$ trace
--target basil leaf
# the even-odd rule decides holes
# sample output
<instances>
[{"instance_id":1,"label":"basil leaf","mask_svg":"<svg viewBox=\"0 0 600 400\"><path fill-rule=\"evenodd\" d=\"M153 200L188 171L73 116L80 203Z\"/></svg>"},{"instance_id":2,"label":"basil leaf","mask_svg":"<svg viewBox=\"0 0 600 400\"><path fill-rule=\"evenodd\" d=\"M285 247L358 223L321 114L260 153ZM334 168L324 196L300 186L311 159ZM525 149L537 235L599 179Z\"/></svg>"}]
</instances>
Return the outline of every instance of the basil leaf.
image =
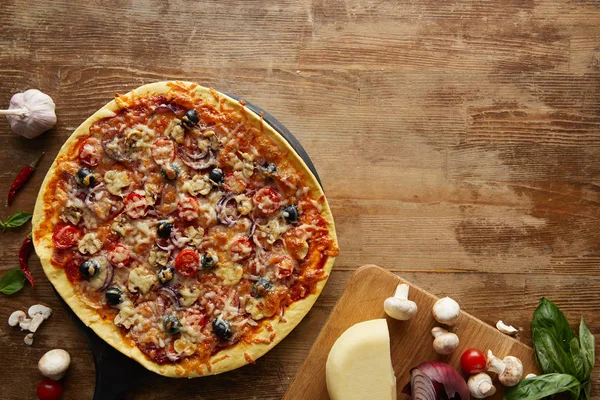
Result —
<instances>
[{"instance_id":1,"label":"basil leaf","mask_svg":"<svg viewBox=\"0 0 600 400\"><path fill-rule=\"evenodd\" d=\"M32 215L33 214L25 212L19 211L14 214L5 220L3 228L12 228L21 226L27 222L32 216Z\"/></svg>"},{"instance_id":2,"label":"basil leaf","mask_svg":"<svg viewBox=\"0 0 600 400\"><path fill-rule=\"evenodd\" d=\"M507 390L504 395L504 400L537 400L558 393L569 391L573 399L577 399L580 394L580 382L573 376L566 374L559 374L553 373L525 379L517 385Z\"/></svg>"},{"instance_id":3,"label":"basil leaf","mask_svg":"<svg viewBox=\"0 0 600 400\"><path fill-rule=\"evenodd\" d=\"M19 269L14 269L7 272L0 280L0 292L7 295L13 294L17 292L23 288L24 282L26 278L23 272Z\"/></svg>"},{"instance_id":4,"label":"basil leaf","mask_svg":"<svg viewBox=\"0 0 600 400\"><path fill-rule=\"evenodd\" d=\"M581 390L579 398L581 400L590 400L591 398L591 393L590 395L591 389L591 383L588 379L588 381L582 384L581 385Z\"/></svg>"},{"instance_id":5,"label":"basil leaf","mask_svg":"<svg viewBox=\"0 0 600 400\"><path fill-rule=\"evenodd\" d=\"M533 341L537 360L540 367L544 373L556 373L576 375L576 371L569 353L564 351L552 334L551 329L541 328L535 328L533 331Z\"/></svg>"},{"instance_id":6,"label":"basil leaf","mask_svg":"<svg viewBox=\"0 0 600 400\"><path fill-rule=\"evenodd\" d=\"M582 355L582 354L578 338L573 338L570 344L571 353L571 357L573 361L573 364L575 375L580 381L584 381L590 372L586 368L586 364Z\"/></svg>"},{"instance_id":7,"label":"basil leaf","mask_svg":"<svg viewBox=\"0 0 600 400\"><path fill-rule=\"evenodd\" d=\"M564 351L568 353L570 350L570 343L575 334L570 328L569 324L565 316L554 303L542 297L539 305L535 311L533 319L531 324L532 332L537 328L545 328L553 336Z\"/></svg>"},{"instance_id":8,"label":"basil leaf","mask_svg":"<svg viewBox=\"0 0 600 400\"><path fill-rule=\"evenodd\" d=\"M586 372L584 376L584 380L589 378L594 367L595 361L595 339L593 335L589 330L582 316L579 329L579 340L581 351L581 355L583 359L584 369Z\"/></svg>"}]
</instances>

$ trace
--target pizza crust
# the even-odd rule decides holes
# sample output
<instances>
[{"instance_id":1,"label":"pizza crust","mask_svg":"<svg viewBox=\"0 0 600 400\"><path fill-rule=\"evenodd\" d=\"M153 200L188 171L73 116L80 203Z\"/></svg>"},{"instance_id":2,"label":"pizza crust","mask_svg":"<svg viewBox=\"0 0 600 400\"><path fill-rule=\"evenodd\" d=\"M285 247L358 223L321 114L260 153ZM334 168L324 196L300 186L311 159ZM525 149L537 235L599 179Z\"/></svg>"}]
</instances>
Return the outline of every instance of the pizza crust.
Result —
<instances>
[{"instance_id":1,"label":"pizza crust","mask_svg":"<svg viewBox=\"0 0 600 400\"><path fill-rule=\"evenodd\" d=\"M56 172L58 164L55 159L43 182L35 206L32 220L34 245L45 273L60 295L82 321L109 344L125 355L137 361L149 370L168 377L185 377L189 378L222 373L238 368L261 357L276 345L292 331L309 311L325 286L327 278L317 283L316 292L288 306L283 319L267 321L273 329L268 330L264 322L258 336L266 342L271 338L270 342L249 344L241 342L217 353L202 367L193 369L180 365L160 365L152 361L133 343L125 339L119 329L112 321L102 320L95 309L82 300L75 292L63 269L55 268L50 262L53 252L52 233L41 234L40 229L46 218L44 195L52 178ZM287 141L259 116L235 100L219 92L188 82L176 82L177 86L192 88L207 102L244 113L247 118L247 123L259 129L273 140L291 163L306 176L305 184L312 192L315 199L323 198L321 215L328 222L330 234L337 246L337 240L333 218L328 204L321 187L313 174ZM113 100L100 109L79 126L64 144L58 154L57 159L68 152L72 145L80 136L88 134L90 126L99 120L111 116L120 109L117 101ZM125 97L165 94L172 90L172 82L158 82L142 86L125 95ZM328 278L334 263L334 257L329 257L324 267Z\"/></svg>"}]
</instances>

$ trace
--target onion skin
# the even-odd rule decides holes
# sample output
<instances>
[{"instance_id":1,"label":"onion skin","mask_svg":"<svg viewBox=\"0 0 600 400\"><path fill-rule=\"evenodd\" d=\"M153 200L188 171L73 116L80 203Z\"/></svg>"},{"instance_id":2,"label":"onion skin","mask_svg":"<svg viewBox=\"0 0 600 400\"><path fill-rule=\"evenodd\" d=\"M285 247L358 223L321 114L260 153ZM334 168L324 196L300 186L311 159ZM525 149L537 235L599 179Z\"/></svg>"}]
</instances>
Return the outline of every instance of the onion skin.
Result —
<instances>
[{"instance_id":1,"label":"onion skin","mask_svg":"<svg viewBox=\"0 0 600 400\"><path fill-rule=\"evenodd\" d=\"M437 361L430 361L421 364L411 370L411 382L406 385L403 389L403 393L411 395L413 399L425 400L430 398L426 396L428 392L422 387L428 385L426 380L421 377L422 374L428 377L431 382L431 386L437 395L432 399L439 399L470 400L470 393L467 384L462 376L451 366L445 363ZM413 385L414 380L418 385L418 394ZM414 375L419 379L415 381ZM421 397L414 397L417 395Z\"/></svg>"}]
</instances>

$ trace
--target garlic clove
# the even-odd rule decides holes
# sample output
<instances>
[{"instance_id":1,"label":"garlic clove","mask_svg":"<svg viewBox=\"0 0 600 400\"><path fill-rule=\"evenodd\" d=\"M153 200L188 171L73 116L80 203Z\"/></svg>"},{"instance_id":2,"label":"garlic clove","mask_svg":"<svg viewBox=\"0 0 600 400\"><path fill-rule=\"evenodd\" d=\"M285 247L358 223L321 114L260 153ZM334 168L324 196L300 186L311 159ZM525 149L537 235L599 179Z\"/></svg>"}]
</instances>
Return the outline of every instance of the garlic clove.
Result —
<instances>
[{"instance_id":1,"label":"garlic clove","mask_svg":"<svg viewBox=\"0 0 600 400\"><path fill-rule=\"evenodd\" d=\"M49 96L36 89L30 89L22 93L17 93L11 98L8 110L0 110L0 113L5 115L14 133L29 139L35 138L53 127L56 123L55 104Z\"/></svg>"}]
</instances>

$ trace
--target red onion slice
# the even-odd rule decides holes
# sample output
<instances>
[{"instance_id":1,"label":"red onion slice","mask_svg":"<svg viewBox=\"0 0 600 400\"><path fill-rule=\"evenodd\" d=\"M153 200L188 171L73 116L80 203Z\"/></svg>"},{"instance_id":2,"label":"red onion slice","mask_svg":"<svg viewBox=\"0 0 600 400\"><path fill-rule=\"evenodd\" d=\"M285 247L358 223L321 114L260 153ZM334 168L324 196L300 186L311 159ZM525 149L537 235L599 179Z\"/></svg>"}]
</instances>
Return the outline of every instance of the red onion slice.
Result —
<instances>
[{"instance_id":1,"label":"red onion slice","mask_svg":"<svg viewBox=\"0 0 600 400\"><path fill-rule=\"evenodd\" d=\"M238 220L240 216L239 212L237 209L237 203L235 199L230 192L229 194L222 196L217 202L215 207L217 215L217 219L223 224L229 227L234 225ZM232 200L235 204L234 207L228 207L228 205ZM233 210L233 214L229 214L229 210Z\"/></svg>"},{"instance_id":2,"label":"red onion slice","mask_svg":"<svg viewBox=\"0 0 600 400\"><path fill-rule=\"evenodd\" d=\"M181 146L178 146L178 151L180 159L187 165L192 168L198 170L204 169L208 168L212 166L216 166L216 154L213 150L209 150L205 153L203 158L198 159L194 159L198 155L193 155L183 150Z\"/></svg>"},{"instance_id":3,"label":"red onion slice","mask_svg":"<svg viewBox=\"0 0 600 400\"><path fill-rule=\"evenodd\" d=\"M169 300L171 300L172 304L176 305L177 309L181 307L179 297L175 288L171 286L163 286L159 289L159 293L160 292L166 296Z\"/></svg>"},{"instance_id":4,"label":"red onion slice","mask_svg":"<svg viewBox=\"0 0 600 400\"><path fill-rule=\"evenodd\" d=\"M114 276L114 267L109 263L107 263L107 269L106 276L104 282L101 287L100 287L96 290L97 292L106 290L110 284L111 284Z\"/></svg>"},{"instance_id":5,"label":"red onion slice","mask_svg":"<svg viewBox=\"0 0 600 400\"><path fill-rule=\"evenodd\" d=\"M169 104L159 104L155 109L153 113L153 115L158 114L171 113L176 114L176 110Z\"/></svg>"},{"instance_id":6,"label":"red onion slice","mask_svg":"<svg viewBox=\"0 0 600 400\"><path fill-rule=\"evenodd\" d=\"M195 161L203 160L206 159L208 154L209 150L205 150L198 154L193 154L184 150L182 146L180 146L180 152L183 156Z\"/></svg>"},{"instance_id":7,"label":"red onion slice","mask_svg":"<svg viewBox=\"0 0 600 400\"><path fill-rule=\"evenodd\" d=\"M168 239L157 238L155 241L156 246L161 250L169 252L174 248L174 245L173 244L168 242Z\"/></svg>"}]
</instances>

